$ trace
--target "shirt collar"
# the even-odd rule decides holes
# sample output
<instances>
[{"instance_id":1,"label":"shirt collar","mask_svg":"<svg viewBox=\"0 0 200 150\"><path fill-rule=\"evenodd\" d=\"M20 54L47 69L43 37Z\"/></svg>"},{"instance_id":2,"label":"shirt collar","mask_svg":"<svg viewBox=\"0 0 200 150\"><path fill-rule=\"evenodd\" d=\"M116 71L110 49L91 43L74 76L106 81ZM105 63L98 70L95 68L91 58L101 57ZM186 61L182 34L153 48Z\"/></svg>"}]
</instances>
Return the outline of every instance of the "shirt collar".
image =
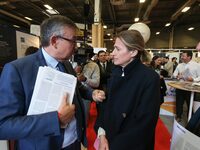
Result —
<instances>
[{"instance_id":1,"label":"shirt collar","mask_svg":"<svg viewBox=\"0 0 200 150\"><path fill-rule=\"evenodd\" d=\"M47 53L44 49L43 47L42 49L42 53L47 64L47 66L54 68L56 68L56 67L58 63L58 61Z\"/></svg>"}]
</instances>

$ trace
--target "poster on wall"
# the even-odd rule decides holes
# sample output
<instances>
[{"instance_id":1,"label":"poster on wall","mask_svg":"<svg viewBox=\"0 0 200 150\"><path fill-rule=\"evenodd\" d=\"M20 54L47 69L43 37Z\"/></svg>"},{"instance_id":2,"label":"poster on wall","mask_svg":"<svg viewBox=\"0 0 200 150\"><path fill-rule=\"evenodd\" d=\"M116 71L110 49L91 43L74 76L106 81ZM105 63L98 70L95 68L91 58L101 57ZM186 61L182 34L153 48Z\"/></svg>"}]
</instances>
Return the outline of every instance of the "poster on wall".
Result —
<instances>
[{"instance_id":1,"label":"poster on wall","mask_svg":"<svg viewBox=\"0 0 200 150\"><path fill-rule=\"evenodd\" d=\"M25 57L24 56L26 50L29 46L33 46L39 48L39 37L25 33L17 31L16 32L17 51L17 58Z\"/></svg>"}]
</instances>

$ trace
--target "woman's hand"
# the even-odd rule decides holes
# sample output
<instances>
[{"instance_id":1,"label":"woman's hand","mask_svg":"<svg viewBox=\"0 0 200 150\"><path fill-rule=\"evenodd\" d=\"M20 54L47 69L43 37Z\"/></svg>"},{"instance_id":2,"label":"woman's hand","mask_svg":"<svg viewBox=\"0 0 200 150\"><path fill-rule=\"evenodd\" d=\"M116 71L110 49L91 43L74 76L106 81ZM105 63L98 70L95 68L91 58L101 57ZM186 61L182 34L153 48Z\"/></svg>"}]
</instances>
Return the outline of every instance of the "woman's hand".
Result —
<instances>
[{"instance_id":1,"label":"woman's hand","mask_svg":"<svg viewBox=\"0 0 200 150\"><path fill-rule=\"evenodd\" d=\"M95 102L103 102L103 101L106 97L105 96L105 92L101 90L94 90L92 94L92 97Z\"/></svg>"},{"instance_id":2,"label":"woman's hand","mask_svg":"<svg viewBox=\"0 0 200 150\"><path fill-rule=\"evenodd\" d=\"M105 135L101 135L99 138L99 150L109 150L109 147L108 140L107 140Z\"/></svg>"}]
</instances>

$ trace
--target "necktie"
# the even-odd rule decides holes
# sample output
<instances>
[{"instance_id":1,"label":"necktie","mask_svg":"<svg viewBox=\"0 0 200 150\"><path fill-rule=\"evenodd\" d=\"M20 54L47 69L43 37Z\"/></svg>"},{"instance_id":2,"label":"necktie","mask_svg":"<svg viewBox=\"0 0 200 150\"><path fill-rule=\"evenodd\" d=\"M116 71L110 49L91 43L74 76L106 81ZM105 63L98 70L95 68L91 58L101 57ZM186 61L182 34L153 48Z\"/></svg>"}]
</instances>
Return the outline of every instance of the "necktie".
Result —
<instances>
[{"instance_id":1,"label":"necktie","mask_svg":"<svg viewBox=\"0 0 200 150\"><path fill-rule=\"evenodd\" d=\"M64 64L60 62L58 62L57 66L59 70L59 71L63 72L67 72L66 71Z\"/></svg>"},{"instance_id":2,"label":"necktie","mask_svg":"<svg viewBox=\"0 0 200 150\"><path fill-rule=\"evenodd\" d=\"M103 62L103 66L104 72L106 69L105 62L104 64Z\"/></svg>"}]
</instances>

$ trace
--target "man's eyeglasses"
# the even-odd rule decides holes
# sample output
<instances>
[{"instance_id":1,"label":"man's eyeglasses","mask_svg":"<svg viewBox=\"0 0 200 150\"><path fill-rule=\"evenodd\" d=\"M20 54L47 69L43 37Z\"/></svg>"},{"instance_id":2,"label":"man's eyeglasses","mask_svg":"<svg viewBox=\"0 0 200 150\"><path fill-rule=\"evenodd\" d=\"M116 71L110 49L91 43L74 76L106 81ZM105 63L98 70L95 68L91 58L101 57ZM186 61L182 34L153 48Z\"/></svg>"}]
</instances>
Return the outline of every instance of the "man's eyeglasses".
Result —
<instances>
[{"instance_id":1,"label":"man's eyeglasses","mask_svg":"<svg viewBox=\"0 0 200 150\"><path fill-rule=\"evenodd\" d=\"M76 39L69 39L61 36L57 36L55 37L63 39L74 44L76 44Z\"/></svg>"}]
</instances>

